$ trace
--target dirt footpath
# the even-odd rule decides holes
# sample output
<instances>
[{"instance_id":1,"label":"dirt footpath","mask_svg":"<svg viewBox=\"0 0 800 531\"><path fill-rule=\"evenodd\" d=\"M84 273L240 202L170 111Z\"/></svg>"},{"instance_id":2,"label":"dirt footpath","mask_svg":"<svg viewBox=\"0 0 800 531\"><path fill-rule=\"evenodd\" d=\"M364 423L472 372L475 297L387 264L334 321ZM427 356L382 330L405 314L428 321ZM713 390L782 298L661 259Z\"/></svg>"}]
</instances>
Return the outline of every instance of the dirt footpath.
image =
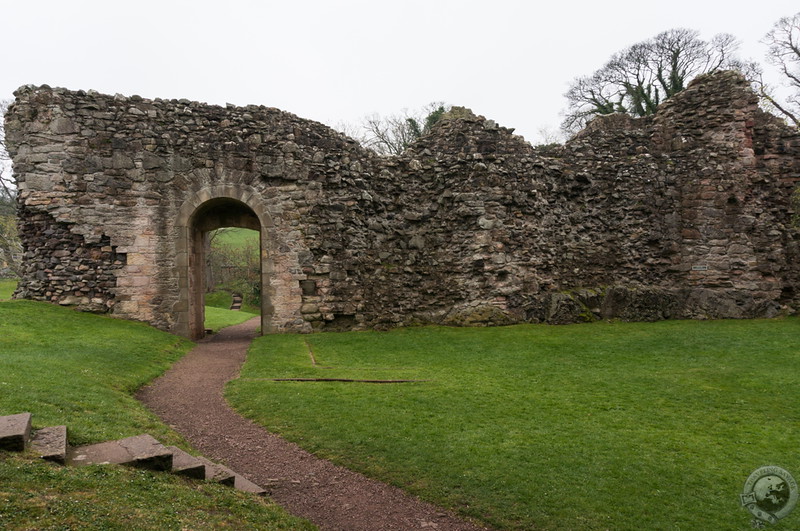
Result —
<instances>
[{"instance_id":1,"label":"dirt footpath","mask_svg":"<svg viewBox=\"0 0 800 531\"><path fill-rule=\"evenodd\" d=\"M237 414L231 409L223 398L223 388L226 382L237 377L259 323L256 318L243 324L228 328L202 342L160 378L138 392L137 397L206 456L218 460L267 490L270 497L293 514L306 518L325 530L357 531L430 529L443 530L475 530L486 529L462 520L440 508L423 502L396 488L380 483L316 457Z\"/></svg>"}]
</instances>

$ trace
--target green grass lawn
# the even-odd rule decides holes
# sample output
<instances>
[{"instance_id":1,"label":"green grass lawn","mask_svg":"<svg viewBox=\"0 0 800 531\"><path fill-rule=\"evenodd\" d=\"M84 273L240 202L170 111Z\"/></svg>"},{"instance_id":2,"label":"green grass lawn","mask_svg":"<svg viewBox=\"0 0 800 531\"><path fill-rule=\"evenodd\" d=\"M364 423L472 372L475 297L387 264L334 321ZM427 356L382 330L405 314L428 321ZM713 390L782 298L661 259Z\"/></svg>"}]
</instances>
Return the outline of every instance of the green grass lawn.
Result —
<instances>
[{"instance_id":1,"label":"green grass lawn","mask_svg":"<svg viewBox=\"0 0 800 531\"><path fill-rule=\"evenodd\" d=\"M258 248L259 246L260 233L257 231L243 228L227 227L219 231L215 238L219 243L238 247L248 245L252 245Z\"/></svg>"},{"instance_id":2,"label":"green grass lawn","mask_svg":"<svg viewBox=\"0 0 800 531\"><path fill-rule=\"evenodd\" d=\"M0 279L0 300L6 300L10 299L17 285L17 279Z\"/></svg>"},{"instance_id":3,"label":"green grass lawn","mask_svg":"<svg viewBox=\"0 0 800 531\"><path fill-rule=\"evenodd\" d=\"M255 341L240 379L228 384L227 397L240 412L322 456L504 529L747 529L752 518L738 503L747 475L762 465L782 466L800 478L800 320L780 320L586 324L571 326L522 326L472 329L418 328L391 331L261 337ZM389 384L269 381L281 377L425 380L417 383ZM777 526L800 529L800 513L795 512ZM318 365L312 365L309 346Z\"/></svg>"},{"instance_id":4,"label":"green grass lawn","mask_svg":"<svg viewBox=\"0 0 800 531\"><path fill-rule=\"evenodd\" d=\"M215 333L225 327L235 325L246 321L259 315L240 310L236 311L209 306L205 306L205 328L210 329Z\"/></svg>"},{"instance_id":5,"label":"green grass lawn","mask_svg":"<svg viewBox=\"0 0 800 531\"><path fill-rule=\"evenodd\" d=\"M143 324L84 313L49 304L27 301L0 302L0 415L32 412L34 428L63 424L68 426L70 443L74 445L149 433L166 444L177 444L188 449L182 438L159 420L131 396L135 390L164 371L193 345L189 341L154 329ZM222 527L236 529L306 529L310 527L270 503L212 485L202 485L168 475L112 467L62 468L33 458L0 452L0 529L205 529Z\"/></svg>"},{"instance_id":6,"label":"green grass lawn","mask_svg":"<svg viewBox=\"0 0 800 531\"><path fill-rule=\"evenodd\" d=\"M210 329L215 333L225 327L238 324L260 315L260 309L244 304L242 305L242 309L235 311L229 310L232 301L232 297L231 293L223 290L219 290L205 294L205 319L204 324L206 329Z\"/></svg>"},{"instance_id":7,"label":"green grass lawn","mask_svg":"<svg viewBox=\"0 0 800 531\"><path fill-rule=\"evenodd\" d=\"M205 294L205 304L206 308L211 307L222 309L229 309L232 303L232 293L228 291L220 289ZM245 301L241 307L241 311L255 315L260 315L260 307L250 304Z\"/></svg>"},{"instance_id":8,"label":"green grass lawn","mask_svg":"<svg viewBox=\"0 0 800 531\"><path fill-rule=\"evenodd\" d=\"M138 323L80 312L49 304L29 301L0 302L0 348L3 370L0 374L0 413L8 414L26 411L33 413L35 425L68 424L72 443L87 443L148 432L169 442L177 442L175 434L160 422L131 396L134 391L164 371L193 346L191 342Z\"/></svg>"},{"instance_id":9,"label":"green grass lawn","mask_svg":"<svg viewBox=\"0 0 800 531\"><path fill-rule=\"evenodd\" d=\"M102 465L77 468L54 465L30 456L21 456L0 451L0 530L93 530L98 531L119 530L206 530L210 529L251 530L311 530L316 528L305 521L292 517L268 500L239 492L227 486L190 480L169 474L118 466Z\"/></svg>"}]
</instances>

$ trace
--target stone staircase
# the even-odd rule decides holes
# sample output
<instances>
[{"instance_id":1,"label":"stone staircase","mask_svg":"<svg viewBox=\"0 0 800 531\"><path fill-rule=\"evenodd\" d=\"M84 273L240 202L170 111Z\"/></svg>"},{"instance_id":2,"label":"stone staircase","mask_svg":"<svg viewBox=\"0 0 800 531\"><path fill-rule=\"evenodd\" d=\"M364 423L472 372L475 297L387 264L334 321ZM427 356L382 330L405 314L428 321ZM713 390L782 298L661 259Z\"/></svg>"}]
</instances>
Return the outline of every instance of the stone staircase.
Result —
<instances>
[{"instance_id":1,"label":"stone staircase","mask_svg":"<svg viewBox=\"0 0 800 531\"><path fill-rule=\"evenodd\" d=\"M232 296L232 303L229 309L232 310L240 310L243 302L243 298L241 294L235 293Z\"/></svg>"},{"instance_id":2,"label":"stone staircase","mask_svg":"<svg viewBox=\"0 0 800 531\"><path fill-rule=\"evenodd\" d=\"M215 463L205 458L193 456L174 446L165 446L151 436L147 434L85 446L69 447L67 440L67 426L54 426L32 431L30 413L21 413L16 415L0 416L0 450L20 452L30 450L44 459L69 466L83 466L95 464L113 464L133 466L153 470L170 472L199 480L212 481L230 486L239 490L259 495L265 495L265 490L221 464Z\"/></svg>"}]
</instances>

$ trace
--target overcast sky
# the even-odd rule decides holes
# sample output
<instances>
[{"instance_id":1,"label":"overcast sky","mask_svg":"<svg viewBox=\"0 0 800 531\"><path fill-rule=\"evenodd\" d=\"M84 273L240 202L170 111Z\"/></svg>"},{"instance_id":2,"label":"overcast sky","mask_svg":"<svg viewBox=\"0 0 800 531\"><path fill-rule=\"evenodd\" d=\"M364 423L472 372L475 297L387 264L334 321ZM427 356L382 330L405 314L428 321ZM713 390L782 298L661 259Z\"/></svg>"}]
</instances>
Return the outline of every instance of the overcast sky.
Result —
<instances>
[{"instance_id":1,"label":"overcast sky","mask_svg":"<svg viewBox=\"0 0 800 531\"><path fill-rule=\"evenodd\" d=\"M389 114L421 107L433 101L465 106L536 142L540 128L557 129L565 102L563 95L571 79L598 69L615 52L670 28L683 27L699 30L705 40L720 32L730 32L742 41L741 56L763 61L765 47L758 42L778 18L798 12L798 0L739 1L670 0L662 2L624 1L418 0L386 2L379 0L263 0L190 1L0 0L0 51L0 98L11 98L14 90L23 84L39 84L155 98L185 98L216 104L255 104L275 107L327 124L356 123L371 113Z\"/></svg>"}]
</instances>

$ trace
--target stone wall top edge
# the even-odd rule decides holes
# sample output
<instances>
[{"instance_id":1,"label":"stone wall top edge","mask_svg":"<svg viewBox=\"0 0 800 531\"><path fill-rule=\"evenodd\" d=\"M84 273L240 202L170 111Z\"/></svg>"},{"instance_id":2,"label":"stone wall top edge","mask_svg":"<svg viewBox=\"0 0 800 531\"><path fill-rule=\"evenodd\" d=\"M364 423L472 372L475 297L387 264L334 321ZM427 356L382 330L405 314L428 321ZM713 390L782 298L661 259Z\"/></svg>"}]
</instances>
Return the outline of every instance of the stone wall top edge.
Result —
<instances>
[{"instance_id":1,"label":"stone wall top edge","mask_svg":"<svg viewBox=\"0 0 800 531\"><path fill-rule=\"evenodd\" d=\"M513 133L514 129L497 125L494 121L473 113L450 120L450 125L435 128L412 145L405 153L395 156L380 157L354 140L322 123L313 121L273 107L255 105L239 106L230 104L222 106L183 99L148 99L137 96L110 95L91 90L73 90L59 87L24 85L15 92L18 100L26 100L41 92L48 92L68 101L84 99L102 101L109 105L153 106L168 111L189 108L196 112L208 112L241 117L250 113L260 113L291 126L311 126L316 132L330 138L337 138L340 147L350 144L345 150L359 152L364 161L371 160L378 169L408 162L415 158L425 156L427 152L455 155L464 154L449 141L462 131L479 139L492 132L497 143L497 154L506 156L560 158L588 143L603 148L613 139L623 137L635 143L649 144L653 134L675 126L681 130L705 128L715 122L718 127L730 117L694 116L698 95L711 92L711 97L721 104L734 101L746 102L745 111L755 117L758 112L757 104L748 101L756 96L745 80L738 72L723 71L701 76L692 81L687 89L664 102L654 117L634 118L624 115L611 115L599 117L591 122L586 128L561 145L541 153L522 137ZM690 121L676 117L684 111L690 117ZM760 123L771 122L760 116Z\"/></svg>"},{"instance_id":2,"label":"stone wall top edge","mask_svg":"<svg viewBox=\"0 0 800 531\"><path fill-rule=\"evenodd\" d=\"M126 95L118 93L113 95L97 91L93 89L71 89L63 87L52 87L46 84L38 85L28 84L20 87L13 93L18 99L26 95L44 91L63 96L88 97L107 99L119 102L127 102L149 104L154 104L158 103L187 105L195 107L204 107L212 109L238 109L243 111L252 110L263 110L285 114L299 118L292 113L273 107L262 105L236 105L228 103L224 106L200 101L183 98L178 99L172 98L147 98L137 95Z\"/></svg>"},{"instance_id":3,"label":"stone wall top edge","mask_svg":"<svg viewBox=\"0 0 800 531\"><path fill-rule=\"evenodd\" d=\"M39 93L47 92L66 99L89 98L104 101L111 104L123 104L163 106L179 106L183 109L187 107L191 110L232 114L241 114L257 112L275 116L299 125L308 125L314 127L320 127L330 131L335 136L340 136L355 145L359 145L357 141L321 122L312 119L301 117L293 113L271 106L251 104L245 105L237 105L229 103L223 106L184 98L178 99L156 98L152 99L143 97L138 95L108 94L91 89L87 90L80 89L76 90L62 87L52 87L46 84L38 85L28 84L20 87L13 93L17 100L25 100Z\"/></svg>"}]
</instances>

